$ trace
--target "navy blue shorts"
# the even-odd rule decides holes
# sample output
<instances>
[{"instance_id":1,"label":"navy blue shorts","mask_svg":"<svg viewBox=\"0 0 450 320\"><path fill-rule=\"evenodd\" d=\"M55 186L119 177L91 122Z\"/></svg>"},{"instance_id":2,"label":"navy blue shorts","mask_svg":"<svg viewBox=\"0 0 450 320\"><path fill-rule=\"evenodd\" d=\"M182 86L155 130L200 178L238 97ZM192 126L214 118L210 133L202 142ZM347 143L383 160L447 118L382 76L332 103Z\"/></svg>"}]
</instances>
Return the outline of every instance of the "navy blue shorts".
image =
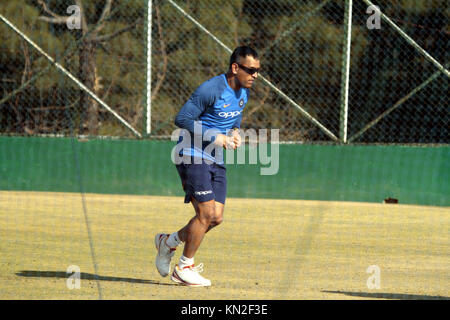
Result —
<instances>
[{"instance_id":1,"label":"navy blue shorts","mask_svg":"<svg viewBox=\"0 0 450 320\"><path fill-rule=\"evenodd\" d=\"M212 200L225 204L227 184L226 175L226 166L214 163L210 164L203 163L199 164L191 163L193 164L184 164L182 163L176 166L176 167L180 176L183 188L186 193L184 202L188 204L191 200L191 197L195 198L198 202L204 202Z\"/></svg>"}]
</instances>

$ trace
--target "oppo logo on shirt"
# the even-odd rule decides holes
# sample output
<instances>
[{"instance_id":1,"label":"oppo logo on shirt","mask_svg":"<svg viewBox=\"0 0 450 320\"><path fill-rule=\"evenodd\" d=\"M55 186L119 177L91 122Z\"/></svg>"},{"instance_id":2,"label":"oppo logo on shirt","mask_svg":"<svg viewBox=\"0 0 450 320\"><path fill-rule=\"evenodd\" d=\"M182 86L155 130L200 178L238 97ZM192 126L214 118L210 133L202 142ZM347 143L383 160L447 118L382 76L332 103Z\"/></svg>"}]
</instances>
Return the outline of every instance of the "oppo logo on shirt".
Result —
<instances>
[{"instance_id":1,"label":"oppo logo on shirt","mask_svg":"<svg viewBox=\"0 0 450 320\"><path fill-rule=\"evenodd\" d=\"M241 114L241 111L233 111L229 112L220 112L218 115L223 118L232 118L237 116Z\"/></svg>"}]
</instances>

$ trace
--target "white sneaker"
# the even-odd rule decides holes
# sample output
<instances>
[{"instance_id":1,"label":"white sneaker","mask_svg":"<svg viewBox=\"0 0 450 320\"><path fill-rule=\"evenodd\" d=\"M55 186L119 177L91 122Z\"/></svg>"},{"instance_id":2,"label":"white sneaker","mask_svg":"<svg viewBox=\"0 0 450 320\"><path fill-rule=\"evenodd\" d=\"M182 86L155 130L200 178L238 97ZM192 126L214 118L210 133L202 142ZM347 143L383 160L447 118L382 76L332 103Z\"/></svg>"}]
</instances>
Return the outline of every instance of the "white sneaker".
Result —
<instances>
[{"instance_id":1,"label":"white sneaker","mask_svg":"<svg viewBox=\"0 0 450 320\"><path fill-rule=\"evenodd\" d=\"M175 282L183 285L196 287L205 286L211 286L211 281L202 277L199 273L203 271L203 265L202 263L197 266L191 265L192 266L187 266L181 269L178 264L175 267L171 277L171 280Z\"/></svg>"},{"instance_id":2,"label":"white sneaker","mask_svg":"<svg viewBox=\"0 0 450 320\"><path fill-rule=\"evenodd\" d=\"M167 246L166 241L169 236L169 234L160 233L155 236L155 244L157 251L156 261L155 259L157 269L161 276L166 277L170 272L170 265L171 259L175 252L176 248L171 248Z\"/></svg>"}]
</instances>

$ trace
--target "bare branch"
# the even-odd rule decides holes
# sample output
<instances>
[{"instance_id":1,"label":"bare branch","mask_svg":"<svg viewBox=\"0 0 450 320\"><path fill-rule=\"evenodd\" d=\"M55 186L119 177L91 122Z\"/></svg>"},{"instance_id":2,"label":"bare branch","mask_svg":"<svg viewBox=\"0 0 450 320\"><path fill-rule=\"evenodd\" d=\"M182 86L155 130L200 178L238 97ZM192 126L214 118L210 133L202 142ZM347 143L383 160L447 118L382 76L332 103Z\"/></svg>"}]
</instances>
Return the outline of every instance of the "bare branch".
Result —
<instances>
[{"instance_id":1,"label":"bare branch","mask_svg":"<svg viewBox=\"0 0 450 320\"><path fill-rule=\"evenodd\" d=\"M98 36L94 38L93 37L93 41L100 42L104 42L112 39L120 35L121 34L126 32L136 27L137 24L139 24L142 18L138 18L134 23L115 32L111 34L102 36Z\"/></svg>"},{"instance_id":2,"label":"bare branch","mask_svg":"<svg viewBox=\"0 0 450 320\"><path fill-rule=\"evenodd\" d=\"M31 76L31 65L30 54L29 52L27 43L23 40L21 43L22 45L24 57L25 59L24 68L21 81L21 85L23 85L27 79L29 79Z\"/></svg>"},{"instance_id":3,"label":"bare branch","mask_svg":"<svg viewBox=\"0 0 450 320\"><path fill-rule=\"evenodd\" d=\"M107 0L100 18L99 19L97 23L97 26L94 32L97 33L104 27L105 23L105 21L109 16L111 12L112 0Z\"/></svg>"},{"instance_id":4,"label":"bare branch","mask_svg":"<svg viewBox=\"0 0 450 320\"><path fill-rule=\"evenodd\" d=\"M108 88L102 98L102 100L106 101L107 97L108 97L112 87L116 84L115 83L119 77L120 72L122 64L122 62L123 61L119 60L118 65L116 69L116 71L113 77L111 77L111 82Z\"/></svg>"},{"instance_id":5,"label":"bare branch","mask_svg":"<svg viewBox=\"0 0 450 320\"><path fill-rule=\"evenodd\" d=\"M70 18L66 16L62 16L57 14L51 10L50 10L46 4L46 3L41 0L37 0L38 4L40 4L42 7L43 11L51 17L40 16L39 19L40 20L51 23L58 24L63 24L67 22L67 19Z\"/></svg>"},{"instance_id":6,"label":"bare branch","mask_svg":"<svg viewBox=\"0 0 450 320\"><path fill-rule=\"evenodd\" d=\"M82 1L80 0L75 0L76 5L80 8L81 22L81 24L83 35L85 35L89 32L87 23L86 18L82 4Z\"/></svg>"},{"instance_id":7,"label":"bare branch","mask_svg":"<svg viewBox=\"0 0 450 320\"><path fill-rule=\"evenodd\" d=\"M107 0L107 4L106 2L104 9L100 18L98 22L100 23L104 21L109 15L111 11L112 1L113 0Z\"/></svg>"},{"instance_id":8,"label":"bare branch","mask_svg":"<svg viewBox=\"0 0 450 320\"><path fill-rule=\"evenodd\" d=\"M42 21L49 22L47 23L60 24L65 24L69 18L70 17L64 17L54 18L42 16L41 15L38 19Z\"/></svg>"},{"instance_id":9,"label":"bare branch","mask_svg":"<svg viewBox=\"0 0 450 320\"><path fill-rule=\"evenodd\" d=\"M110 54L111 54L111 51L106 47L104 43L100 42L96 42L96 45L102 49L105 53Z\"/></svg>"},{"instance_id":10,"label":"bare branch","mask_svg":"<svg viewBox=\"0 0 450 320\"><path fill-rule=\"evenodd\" d=\"M51 16L51 17L60 19L65 17L59 15L55 13L47 7L46 3L41 0L37 0L37 1L42 7L45 13L46 13Z\"/></svg>"}]
</instances>

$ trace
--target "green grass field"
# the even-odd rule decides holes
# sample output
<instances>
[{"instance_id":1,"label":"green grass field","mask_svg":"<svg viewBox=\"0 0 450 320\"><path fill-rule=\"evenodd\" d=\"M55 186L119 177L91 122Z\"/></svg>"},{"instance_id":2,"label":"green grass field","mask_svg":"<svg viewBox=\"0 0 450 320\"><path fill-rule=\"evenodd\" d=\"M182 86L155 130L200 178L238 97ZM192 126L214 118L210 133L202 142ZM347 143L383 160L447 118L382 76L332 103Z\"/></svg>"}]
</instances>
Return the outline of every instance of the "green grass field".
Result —
<instances>
[{"instance_id":1,"label":"green grass field","mask_svg":"<svg viewBox=\"0 0 450 320\"><path fill-rule=\"evenodd\" d=\"M183 226L193 215L192 207L183 203L181 197L134 196L85 194L85 208L92 233L98 270L96 277L92 260L81 193L0 192L0 299L98 299L98 283L104 299L233 299L449 299L450 278L449 239L450 211L449 207L434 207L364 203L307 201L293 200L227 199L224 223L208 233L195 259L205 264L204 276L212 281L213 286L209 288L189 288L173 284L169 278L161 278L154 265L155 251L153 239L156 232L173 232ZM67 267L77 264L81 271L81 288L68 290L67 283ZM366 282L371 275L365 271L371 264L380 268L380 289L370 289ZM176 262L182 251L180 247L175 256Z\"/></svg>"}]
</instances>

